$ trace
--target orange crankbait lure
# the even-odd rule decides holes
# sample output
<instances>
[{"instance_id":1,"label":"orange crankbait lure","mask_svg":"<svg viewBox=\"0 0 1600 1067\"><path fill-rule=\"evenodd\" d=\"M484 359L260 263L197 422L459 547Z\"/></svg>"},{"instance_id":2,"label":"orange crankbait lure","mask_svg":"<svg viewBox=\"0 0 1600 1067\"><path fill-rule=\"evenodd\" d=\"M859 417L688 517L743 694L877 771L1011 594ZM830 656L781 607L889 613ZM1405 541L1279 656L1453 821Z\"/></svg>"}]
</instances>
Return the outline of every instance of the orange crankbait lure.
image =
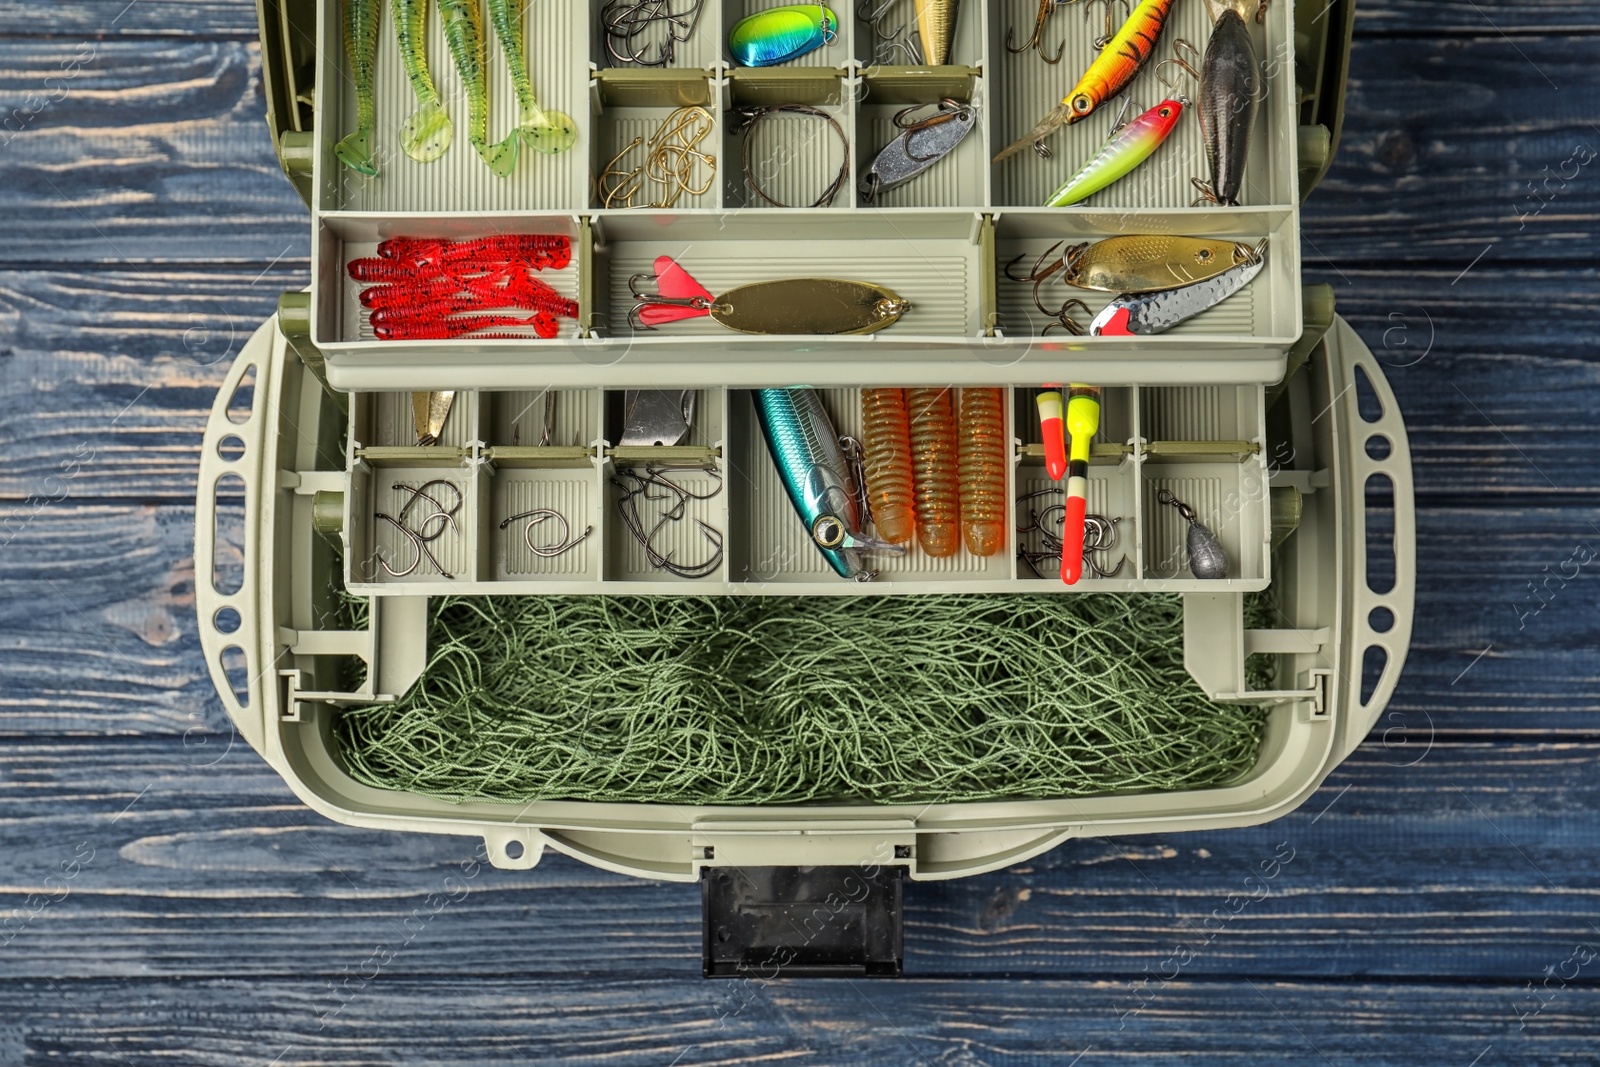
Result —
<instances>
[{"instance_id":1,"label":"orange crankbait lure","mask_svg":"<svg viewBox=\"0 0 1600 1067\"><path fill-rule=\"evenodd\" d=\"M963 537L968 551L978 557L989 557L1004 547L1006 536L1006 452L1002 392L997 388L963 388L960 393L959 410L960 451L959 456L960 506Z\"/></svg>"},{"instance_id":2,"label":"orange crankbait lure","mask_svg":"<svg viewBox=\"0 0 1600 1067\"><path fill-rule=\"evenodd\" d=\"M916 533L922 549L931 557L946 557L954 554L960 546L960 502L957 463L956 429L952 413L950 389L946 388L914 388L905 390L910 429L910 439L915 488Z\"/></svg>"},{"instance_id":3,"label":"orange crankbait lure","mask_svg":"<svg viewBox=\"0 0 1600 1067\"><path fill-rule=\"evenodd\" d=\"M1142 0L1116 34L1109 40L1069 94L1029 132L1009 145L993 158L995 163L1004 160L1031 144L1040 146L1041 154L1049 154L1042 141L1062 126L1079 122L1126 88L1154 52L1174 0Z\"/></svg>"},{"instance_id":4,"label":"orange crankbait lure","mask_svg":"<svg viewBox=\"0 0 1600 1067\"><path fill-rule=\"evenodd\" d=\"M892 544L908 544L916 533L914 489L909 428L904 390L896 388L862 389L861 402L862 412L864 465L867 492L873 524L879 537Z\"/></svg>"}]
</instances>

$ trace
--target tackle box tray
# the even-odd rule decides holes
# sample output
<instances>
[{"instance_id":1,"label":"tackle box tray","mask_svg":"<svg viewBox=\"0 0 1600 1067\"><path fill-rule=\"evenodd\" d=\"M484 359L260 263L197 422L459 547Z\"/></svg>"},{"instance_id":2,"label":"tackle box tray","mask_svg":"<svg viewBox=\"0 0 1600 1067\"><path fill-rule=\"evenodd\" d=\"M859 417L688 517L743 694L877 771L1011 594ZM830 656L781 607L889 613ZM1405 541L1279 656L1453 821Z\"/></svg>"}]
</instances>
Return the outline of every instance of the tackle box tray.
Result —
<instances>
[{"instance_id":1,"label":"tackle box tray","mask_svg":"<svg viewBox=\"0 0 1600 1067\"><path fill-rule=\"evenodd\" d=\"M694 491L681 519L665 526L653 547L686 565L721 553L721 564L702 577L679 578L652 564L621 517L618 472L652 466L656 449L620 448L623 390L552 390L549 443L542 445L547 395L539 390L457 392L439 445L416 447L410 392L351 393L345 480L340 484L346 547L343 580L358 595L569 593L848 594L863 591L834 574L796 517L761 434L747 388L694 390L695 425L685 445L660 453L691 465L671 476ZM1088 592L1261 590L1270 582L1271 478L1285 457L1269 455L1261 385L1124 387L1107 389L1089 477L1089 511L1116 521L1118 538L1106 570L1124 560L1116 577L1092 577L1068 588L1051 567L1036 574L1016 550L1041 548L1018 529L1029 526L1030 505L1017 505L1006 544L992 556L976 557L963 546L952 557L932 558L914 545L903 555L873 554L871 592ZM1006 498L1015 501L1059 486L1045 471L1033 389L1005 389L1009 439L1014 438ZM1186 521L1156 499L1162 489L1188 503L1217 535L1230 559L1230 577L1205 581L1189 576L1185 551ZM375 517L396 515L414 491L431 484L430 495L461 510L422 556L396 524ZM550 527L530 534L514 517L539 508L560 514L571 535L592 531L569 551L547 556L532 551L566 540ZM860 389L824 389L823 402L840 434L860 436ZM718 532L703 535L697 520Z\"/></svg>"},{"instance_id":2,"label":"tackle box tray","mask_svg":"<svg viewBox=\"0 0 1600 1067\"><path fill-rule=\"evenodd\" d=\"M1121 100L1052 135L1050 160L1026 151L994 165L990 159L1058 101L1093 57L1102 22L1068 6L1049 19L1046 32L1066 50L1056 66L1005 45L1013 26L1024 36L1038 6L1030 0L968 0L959 7L949 66L877 65L871 33L854 3L834 5L841 24L835 41L789 64L751 69L731 63L724 41L735 20L774 4L763 0L710 0L667 68L611 65L599 26L602 0L548 0L527 9L527 51L540 103L574 116L579 136L572 150L552 157L525 150L508 178L495 177L464 139L465 100L435 11L430 21L429 52L434 77L457 122L456 143L436 161L417 164L399 149L397 130L416 105L393 42L392 17L384 3L375 89L377 177L341 165L332 146L356 124L355 91L346 72L338 2L316 6L315 121L304 135L314 238L311 338L336 389L381 390L400 367L416 389L630 383L640 366L664 383L717 384L727 363L737 361L750 385L868 386L888 367L913 363L937 380L981 384L985 364L1099 383L1273 383L1284 376L1284 352L1301 335L1299 212L1304 98L1293 5L1277 2L1251 31L1265 72L1264 98L1251 145L1240 208L1194 207L1190 178L1207 173L1199 123L1187 114L1156 155L1124 179L1074 208L1041 208L1049 192L1098 150ZM556 339L376 340L345 266L391 236L469 238L517 233L560 233L575 242L571 265L541 277L579 305ZM1049 247L1132 232L1226 237L1266 246L1266 267L1244 290L1165 334L1141 338L1042 336L1051 320L1004 268L1016 256L1029 264ZM886 286L913 304L899 322L867 337L735 335L702 318L646 332L629 327L629 279L663 254L675 257L715 294L734 283L817 275L850 277ZM771 207L751 193L742 163L743 136L729 131L732 108L778 103L809 104L836 119L848 148L848 182L830 208ZM666 211L602 207L595 179L632 138L646 136L682 104L704 106L717 124L700 149L716 160L715 182ZM976 130L920 177L864 203L857 181L893 132L896 111L945 98L976 105ZM786 203L808 203L844 162L838 137L813 117L784 113L764 122L749 148L764 189ZM1148 108L1170 91L1151 70L1184 39L1204 48L1210 24L1201 0L1181 0L1173 7L1155 55L1124 97ZM512 84L492 44L489 89L492 141L512 122ZM1112 296L1053 284L1045 307L1079 296L1096 312Z\"/></svg>"},{"instance_id":3,"label":"tackle box tray","mask_svg":"<svg viewBox=\"0 0 1600 1067\"><path fill-rule=\"evenodd\" d=\"M1263 580L1270 557L1275 626L1257 629L1244 625L1245 581L1184 584L1184 663L1206 694L1216 701L1269 706L1265 736L1254 771L1224 788L1069 799L918 805L824 803L773 807L662 805L588 802L462 803L359 785L339 765L331 727L340 707L398 699L417 680L426 660L426 619L430 585L367 586L367 627L343 630L328 622L343 560L359 553L344 516L354 443L341 450L346 425L378 431L395 422L393 394L353 395L345 412L273 321L261 328L236 360L218 396L206 431L197 508L196 565L201 641L218 692L239 730L309 806L352 825L480 836L499 867L530 867L545 845L602 867L646 877L693 881L707 867L846 864L890 855L916 879L955 877L1006 866L1074 837L1247 825L1283 815L1301 803L1373 726L1399 679L1414 617L1414 526L1410 458L1404 424L1379 366L1353 331L1338 320L1266 410L1256 386L1189 392L1176 388L1114 390L1108 406L1111 441L1132 440L1135 452L1097 471L1119 472L1127 508L1137 509L1162 458L1150 456L1149 430L1176 423L1258 431L1266 452L1266 497L1300 519L1261 559ZM472 398L456 443L434 448L457 456L445 469L487 483L481 501L495 498L477 427L504 428L527 394L486 393ZM1066 589L1060 581L969 575L959 580L925 572L883 589L1009 588L1020 592ZM587 589L637 592L626 555L608 563L606 534L591 537ZM479 557L486 569L454 592L529 589L542 577L493 578L503 545L484 544ZM1250 690L1245 659L1272 656L1280 689ZM1179 460L1179 470L1261 470L1260 459ZM566 394L573 418L604 424L604 399ZM718 411L724 440L736 434L739 390L728 390ZM822 591L811 575L791 573L762 592ZM342 688L340 666L353 656L366 666L361 689ZM880 584L831 580L827 592L875 594ZM720 575L703 591L740 591ZM603 492L598 478L572 491Z\"/></svg>"}]
</instances>

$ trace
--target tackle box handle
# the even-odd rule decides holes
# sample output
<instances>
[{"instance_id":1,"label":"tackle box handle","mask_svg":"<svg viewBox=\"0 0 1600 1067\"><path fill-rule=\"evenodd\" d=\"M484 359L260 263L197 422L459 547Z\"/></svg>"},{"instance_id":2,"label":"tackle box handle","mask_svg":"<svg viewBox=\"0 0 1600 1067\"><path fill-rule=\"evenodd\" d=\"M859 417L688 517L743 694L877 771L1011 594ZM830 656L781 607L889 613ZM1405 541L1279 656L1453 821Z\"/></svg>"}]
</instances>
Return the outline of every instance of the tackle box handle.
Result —
<instances>
[{"instance_id":1,"label":"tackle box handle","mask_svg":"<svg viewBox=\"0 0 1600 1067\"><path fill-rule=\"evenodd\" d=\"M260 749L263 733L264 679L272 664L262 663L259 636L266 624L260 619L261 509L272 496L261 491L272 411L269 398L281 360L284 341L273 318L259 328L234 361L217 394L203 434L195 512L195 593L200 644L216 691L230 717L254 748ZM217 588L219 488L231 502L242 494L242 577L237 588L226 592ZM241 657L233 671L243 670L242 682L232 677L223 657L230 652Z\"/></svg>"},{"instance_id":2,"label":"tackle box handle","mask_svg":"<svg viewBox=\"0 0 1600 1067\"><path fill-rule=\"evenodd\" d=\"M1305 200L1330 168L1341 135L1349 61L1355 18L1355 0L1296 0L1294 7L1295 40L1297 56L1295 75L1299 107L1300 199Z\"/></svg>"},{"instance_id":3,"label":"tackle box handle","mask_svg":"<svg viewBox=\"0 0 1600 1067\"><path fill-rule=\"evenodd\" d=\"M256 0L261 54L263 91L267 107L265 118L281 168L309 208L312 198L312 162L314 154L314 115L317 0Z\"/></svg>"},{"instance_id":4,"label":"tackle box handle","mask_svg":"<svg viewBox=\"0 0 1600 1067\"><path fill-rule=\"evenodd\" d=\"M1400 408L1376 358L1344 319L1338 318L1324 348L1340 358L1331 384L1338 390L1333 403L1340 412L1340 466L1345 475L1340 509L1341 541L1350 547L1345 594L1349 621L1342 669L1346 683L1345 754L1354 749L1377 723L1398 683L1410 643L1415 607L1415 510L1413 473L1408 439ZM1367 490L1370 479L1386 475L1392 488L1393 586L1381 594L1368 584L1369 556ZM1361 700L1364 667L1370 648L1382 650L1386 658L1372 693L1365 702ZM1372 419L1363 414L1362 374L1370 385L1369 397L1380 410Z\"/></svg>"}]
</instances>

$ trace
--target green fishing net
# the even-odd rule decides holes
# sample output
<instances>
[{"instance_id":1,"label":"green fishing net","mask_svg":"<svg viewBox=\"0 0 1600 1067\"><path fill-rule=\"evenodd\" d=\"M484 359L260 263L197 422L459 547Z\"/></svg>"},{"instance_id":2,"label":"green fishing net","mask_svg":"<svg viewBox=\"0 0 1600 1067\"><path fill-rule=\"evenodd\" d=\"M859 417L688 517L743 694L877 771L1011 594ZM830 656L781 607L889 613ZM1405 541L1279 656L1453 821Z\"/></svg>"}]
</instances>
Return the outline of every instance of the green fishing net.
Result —
<instances>
[{"instance_id":1,"label":"green fishing net","mask_svg":"<svg viewBox=\"0 0 1600 1067\"><path fill-rule=\"evenodd\" d=\"M460 597L435 600L430 613L429 661L420 681L398 702L345 709L334 727L344 762L355 779L372 786L457 800L587 800L698 804L772 804L822 800L927 803L1194 789L1236 781L1256 762L1265 718L1263 709L1212 704L1183 669L1181 600L1174 595L824 597Z\"/></svg>"}]
</instances>

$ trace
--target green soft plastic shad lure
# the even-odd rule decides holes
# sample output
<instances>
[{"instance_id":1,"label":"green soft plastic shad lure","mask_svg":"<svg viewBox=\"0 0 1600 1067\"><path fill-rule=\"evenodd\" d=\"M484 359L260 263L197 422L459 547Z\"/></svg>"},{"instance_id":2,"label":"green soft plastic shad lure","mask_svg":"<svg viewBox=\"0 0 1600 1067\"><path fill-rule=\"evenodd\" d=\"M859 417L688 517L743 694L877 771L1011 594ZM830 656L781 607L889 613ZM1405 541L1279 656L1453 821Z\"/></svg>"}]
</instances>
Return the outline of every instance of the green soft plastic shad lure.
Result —
<instances>
[{"instance_id":1,"label":"green soft plastic shad lure","mask_svg":"<svg viewBox=\"0 0 1600 1067\"><path fill-rule=\"evenodd\" d=\"M571 117L559 111L540 108L529 73L524 46L524 25L522 7L511 0L487 0L490 18L510 70L519 104L519 122L517 134L530 149L552 156L571 148L577 139L577 128Z\"/></svg>"},{"instance_id":2,"label":"green soft plastic shad lure","mask_svg":"<svg viewBox=\"0 0 1600 1067\"><path fill-rule=\"evenodd\" d=\"M427 40L428 0L393 0L392 9L404 70L420 106L407 118L401 129L402 149L416 162L429 162L439 159L448 148L453 138L453 123L444 109L428 65Z\"/></svg>"},{"instance_id":3,"label":"green soft plastic shad lure","mask_svg":"<svg viewBox=\"0 0 1600 1067\"><path fill-rule=\"evenodd\" d=\"M379 0L345 0L343 11L343 38L348 76L355 82L357 97L357 129L335 144L335 155L347 166L364 175L374 176L379 172L373 157L373 134L375 126L374 88L378 31L381 9Z\"/></svg>"},{"instance_id":4,"label":"green soft plastic shad lure","mask_svg":"<svg viewBox=\"0 0 1600 1067\"><path fill-rule=\"evenodd\" d=\"M488 139L488 105L486 59L486 42L484 38L480 0L439 0L445 36L468 96L469 113L468 140L496 176L507 177L515 167L520 137L515 130L500 142L490 143Z\"/></svg>"}]
</instances>

